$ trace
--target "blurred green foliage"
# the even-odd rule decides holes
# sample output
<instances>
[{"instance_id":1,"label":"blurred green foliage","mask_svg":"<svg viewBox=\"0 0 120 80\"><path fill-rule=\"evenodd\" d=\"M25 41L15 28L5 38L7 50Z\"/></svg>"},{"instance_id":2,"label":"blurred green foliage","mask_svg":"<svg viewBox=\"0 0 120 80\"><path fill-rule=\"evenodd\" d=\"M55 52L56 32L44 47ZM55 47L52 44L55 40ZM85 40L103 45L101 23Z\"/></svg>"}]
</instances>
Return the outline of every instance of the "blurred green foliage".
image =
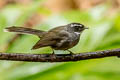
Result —
<instances>
[{"instance_id":1,"label":"blurred green foliage","mask_svg":"<svg viewBox=\"0 0 120 80\"><path fill-rule=\"evenodd\" d=\"M37 12L42 13L49 15L47 20L41 24L36 25L36 29L48 30L53 27L50 26L56 27L58 25L62 25L66 23L75 22L79 22L89 27L89 30L87 30L82 34L81 39L78 45L71 49L72 51L77 53L80 52L84 52L102 50L118 48L120 48L120 14L117 14L112 17L107 16L103 15L107 9L102 6L96 7L96 9L93 8L92 10L86 11L85 12L76 10L64 12L64 13L57 15L50 15L52 14L48 10L41 7L40 8L41 1L37 0L37 2L35 2L31 5L29 7L27 6L13 5L9 5L0 11L0 50L2 51L4 47L8 42L15 34L16 33L7 33L2 30L6 27L15 25L20 26L22 26L27 19L33 14ZM90 60L80 61L76 62L60 63L44 63L36 62L38 63L30 62L18 62L0 61L0 80L120 80L120 75L119 77L120 71L120 59L119 59L115 57L111 57L109 58ZM32 51L31 48L39 39L39 38L33 35L23 35L23 36L17 39L9 48L6 52L20 53L24 52L25 53L48 53L52 52L50 48L43 48L36 50ZM95 12L99 12L98 16L94 16ZM57 52L59 53L63 53L65 52L59 51Z\"/></svg>"}]
</instances>

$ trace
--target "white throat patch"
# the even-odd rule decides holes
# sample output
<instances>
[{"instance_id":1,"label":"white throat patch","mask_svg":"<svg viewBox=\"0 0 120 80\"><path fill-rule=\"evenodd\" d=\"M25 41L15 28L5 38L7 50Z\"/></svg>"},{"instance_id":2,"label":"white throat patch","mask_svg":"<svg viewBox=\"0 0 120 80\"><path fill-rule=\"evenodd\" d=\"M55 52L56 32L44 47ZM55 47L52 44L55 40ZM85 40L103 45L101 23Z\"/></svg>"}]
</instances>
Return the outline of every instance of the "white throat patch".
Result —
<instances>
[{"instance_id":1,"label":"white throat patch","mask_svg":"<svg viewBox=\"0 0 120 80\"><path fill-rule=\"evenodd\" d=\"M77 32L73 32L78 35L81 33Z\"/></svg>"}]
</instances>

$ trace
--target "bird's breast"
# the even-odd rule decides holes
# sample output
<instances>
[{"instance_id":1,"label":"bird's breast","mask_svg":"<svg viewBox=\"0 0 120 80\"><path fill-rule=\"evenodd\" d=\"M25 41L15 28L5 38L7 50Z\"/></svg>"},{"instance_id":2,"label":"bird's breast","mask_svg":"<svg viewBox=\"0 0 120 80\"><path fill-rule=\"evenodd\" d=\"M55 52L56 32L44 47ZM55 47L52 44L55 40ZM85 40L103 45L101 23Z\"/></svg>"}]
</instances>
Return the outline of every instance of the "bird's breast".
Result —
<instances>
[{"instance_id":1,"label":"bird's breast","mask_svg":"<svg viewBox=\"0 0 120 80\"><path fill-rule=\"evenodd\" d=\"M69 36L66 41L59 46L52 47L57 50L66 50L71 48L75 46L75 44L76 46L79 41L80 37L80 35L73 34L69 34ZM59 44L59 43L58 42L58 44Z\"/></svg>"}]
</instances>

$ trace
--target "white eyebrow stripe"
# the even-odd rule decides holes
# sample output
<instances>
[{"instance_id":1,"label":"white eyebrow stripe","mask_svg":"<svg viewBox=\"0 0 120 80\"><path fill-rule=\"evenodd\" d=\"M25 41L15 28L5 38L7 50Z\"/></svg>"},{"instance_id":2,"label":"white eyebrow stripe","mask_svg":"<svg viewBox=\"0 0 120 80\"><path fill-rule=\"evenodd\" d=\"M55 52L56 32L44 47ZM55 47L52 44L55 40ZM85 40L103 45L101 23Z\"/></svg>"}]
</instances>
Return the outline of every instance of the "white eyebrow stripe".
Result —
<instances>
[{"instance_id":1,"label":"white eyebrow stripe","mask_svg":"<svg viewBox=\"0 0 120 80\"><path fill-rule=\"evenodd\" d=\"M78 26L82 27L81 26L83 25L79 24L71 24L71 27Z\"/></svg>"}]
</instances>

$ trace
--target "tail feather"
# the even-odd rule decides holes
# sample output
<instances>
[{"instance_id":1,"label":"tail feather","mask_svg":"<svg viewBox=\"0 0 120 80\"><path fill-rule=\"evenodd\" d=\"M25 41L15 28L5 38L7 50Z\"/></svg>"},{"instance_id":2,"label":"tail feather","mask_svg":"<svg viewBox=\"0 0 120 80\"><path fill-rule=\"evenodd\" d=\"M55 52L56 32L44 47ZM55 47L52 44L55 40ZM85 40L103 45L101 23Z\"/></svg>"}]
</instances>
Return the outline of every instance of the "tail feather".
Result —
<instances>
[{"instance_id":1,"label":"tail feather","mask_svg":"<svg viewBox=\"0 0 120 80\"><path fill-rule=\"evenodd\" d=\"M5 31L8 32L17 32L21 34L33 34L39 36L41 36L44 32L45 34L45 31L33 29L29 28L19 27L13 27L15 26L11 27L5 28Z\"/></svg>"}]
</instances>

